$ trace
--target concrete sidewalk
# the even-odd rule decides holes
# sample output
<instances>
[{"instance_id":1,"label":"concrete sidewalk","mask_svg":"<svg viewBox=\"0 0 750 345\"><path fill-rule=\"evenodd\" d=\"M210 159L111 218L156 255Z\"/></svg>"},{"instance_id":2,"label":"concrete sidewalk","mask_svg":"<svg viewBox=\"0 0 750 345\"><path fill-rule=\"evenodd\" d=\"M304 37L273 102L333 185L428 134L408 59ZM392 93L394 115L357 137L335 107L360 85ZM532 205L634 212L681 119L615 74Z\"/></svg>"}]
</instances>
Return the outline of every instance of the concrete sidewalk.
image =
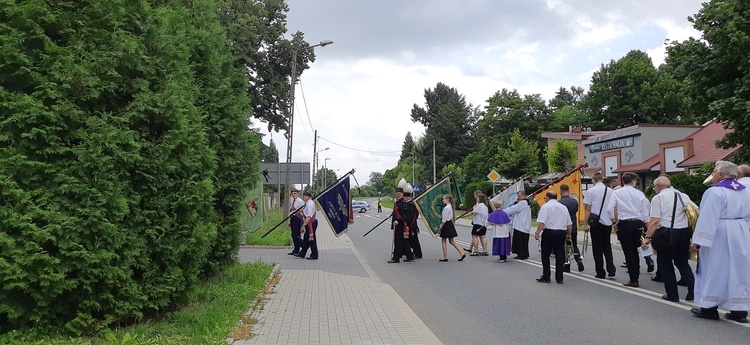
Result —
<instances>
[{"instance_id":1,"label":"concrete sidewalk","mask_svg":"<svg viewBox=\"0 0 750 345\"><path fill-rule=\"evenodd\" d=\"M318 231L319 260L304 260L287 254L291 248L266 248L247 246L240 248L239 256L240 262L254 262L259 261L280 266L280 280L271 293L267 294L265 302L252 316L259 321L253 328L254 338L247 340L236 340L232 344L421 344L442 344L435 335L389 285L380 281L370 269L365 260L359 256L350 239L346 235L336 238L326 222L320 221ZM275 230L289 232L288 227Z\"/></svg>"}]
</instances>

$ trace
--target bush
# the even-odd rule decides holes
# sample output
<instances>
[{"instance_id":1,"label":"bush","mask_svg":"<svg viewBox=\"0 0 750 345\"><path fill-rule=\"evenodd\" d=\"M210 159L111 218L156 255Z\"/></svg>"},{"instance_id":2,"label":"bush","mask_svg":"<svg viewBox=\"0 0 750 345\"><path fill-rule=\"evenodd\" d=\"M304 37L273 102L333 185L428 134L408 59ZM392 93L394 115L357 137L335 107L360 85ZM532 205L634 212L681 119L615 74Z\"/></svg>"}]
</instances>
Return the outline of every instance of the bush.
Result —
<instances>
[{"instance_id":1,"label":"bush","mask_svg":"<svg viewBox=\"0 0 750 345\"><path fill-rule=\"evenodd\" d=\"M234 187L248 185L257 172L253 140L243 114L244 87L226 52L228 47L211 1L196 1L190 7L150 7L146 1L64 2L24 2L0 8L0 36L6 49L0 51L0 174L0 298L0 332L31 326L81 333L117 323L127 323L169 309L183 301L203 269L213 267L230 259L239 237L235 218L238 198Z\"/></svg>"},{"instance_id":2,"label":"bush","mask_svg":"<svg viewBox=\"0 0 750 345\"><path fill-rule=\"evenodd\" d=\"M703 194L708 187L702 183L708 175L698 174L693 175L685 174L676 174L669 177L673 187L682 192L688 195L693 202L699 205Z\"/></svg>"},{"instance_id":3,"label":"bush","mask_svg":"<svg viewBox=\"0 0 750 345\"><path fill-rule=\"evenodd\" d=\"M472 208L476 204L476 200L474 197L474 193L477 189L481 191L488 197L492 195L492 183L488 181L483 181L479 182L473 182L468 184L464 190L464 203L462 209L468 210Z\"/></svg>"}]
</instances>

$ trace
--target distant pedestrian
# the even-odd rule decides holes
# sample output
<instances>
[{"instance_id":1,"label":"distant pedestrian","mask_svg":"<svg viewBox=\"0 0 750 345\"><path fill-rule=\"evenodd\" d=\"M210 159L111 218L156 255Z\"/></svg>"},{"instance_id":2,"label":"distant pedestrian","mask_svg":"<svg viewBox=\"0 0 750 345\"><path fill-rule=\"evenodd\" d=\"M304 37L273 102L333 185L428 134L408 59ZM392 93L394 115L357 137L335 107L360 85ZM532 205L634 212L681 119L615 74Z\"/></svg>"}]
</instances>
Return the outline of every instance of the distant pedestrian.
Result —
<instances>
[{"instance_id":1,"label":"distant pedestrian","mask_svg":"<svg viewBox=\"0 0 750 345\"><path fill-rule=\"evenodd\" d=\"M377 208L378 207L377 213L381 213L382 211L382 202L381 198L378 198Z\"/></svg>"},{"instance_id":2,"label":"distant pedestrian","mask_svg":"<svg viewBox=\"0 0 750 345\"><path fill-rule=\"evenodd\" d=\"M455 243L454 238L458 236L454 223L455 219L453 208L453 197L449 194L445 194L442 199L445 206L442 211L442 221L438 228L438 232L442 242L443 259L438 260L444 262L448 262L447 247L447 241L463 256L457 261L462 261L466 256L462 251L460 247Z\"/></svg>"},{"instance_id":3,"label":"distant pedestrian","mask_svg":"<svg viewBox=\"0 0 750 345\"><path fill-rule=\"evenodd\" d=\"M718 319L718 306L731 312L725 314L725 318L741 323L748 323L747 316L750 309L750 234L747 221L750 220L750 190L736 180L738 169L732 162L718 161L712 174L713 185L704 192L701 202L700 213L692 239L691 250L699 253L699 263L695 285L695 304L700 308L694 308L690 311L699 318Z\"/></svg>"},{"instance_id":4,"label":"distant pedestrian","mask_svg":"<svg viewBox=\"0 0 750 345\"><path fill-rule=\"evenodd\" d=\"M516 254L515 259L524 260L529 258L529 240L532 223L531 222L531 211L530 206L527 200L525 191L519 191L517 194L517 201L509 207L503 210L510 216L512 216L512 226L513 231L512 248L512 252Z\"/></svg>"},{"instance_id":5,"label":"distant pedestrian","mask_svg":"<svg viewBox=\"0 0 750 345\"><path fill-rule=\"evenodd\" d=\"M489 214L487 225L493 229L493 235L492 256L499 256L498 261L507 262L507 259L511 252L511 228L510 226L511 220L507 213L502 210L502 201L496 200L493 204L496 210Z\"/></svg>"},{"instance_id":6,"label":"distant pedestrian","mask_svg":"<svg viewBox=\"0 0 750 345\"><path fill-rule=\"evenodd\" d=\"M488 210L487 199L483 193L480 192L475 194L476 203L472 212L473 217L472 224L472 232L471 230L472 237L471 244L468 251L470 252L474 250L471 254L471 256L480 256L478 255L486 256L488 255L487 248L487 243L486 239ZM483 252L479 252L479 244L481 243Z\"/></svg>"},{"instance_id":7,"label":"distant pedestrian","mask_svg":"<svg viewBox=\"0 0 750 345\"><path fill-rule=\"evenodd\" d=\"M299 196L299 190L295 188L291 189L292 204L290 211L290 222L288 225L291 229L291 235L293 242L294 249L287 255L298 255L302 244L302 238L300 234L304 218L302 207L306 204ZM300 210L295 213L294 210Z\"/></svg>"},{"instance_id":8,"label":"distant pedestrian","mask_svg":"<svg viewBox=\"0 0 750 345\"><path fill-rule=\"evenodd\" d=\"M313 260L318 260L318 253L316 233L318 225L318 221L316 218L316 206L312 198L312 194L308 191L303 192L303 200L305 201L305 205L303 213L305 218L304 219L301 232L303 242L298 257L305 258L308 248L311 250L311 255L306 259Z\"/></svg>"}]
</instances>

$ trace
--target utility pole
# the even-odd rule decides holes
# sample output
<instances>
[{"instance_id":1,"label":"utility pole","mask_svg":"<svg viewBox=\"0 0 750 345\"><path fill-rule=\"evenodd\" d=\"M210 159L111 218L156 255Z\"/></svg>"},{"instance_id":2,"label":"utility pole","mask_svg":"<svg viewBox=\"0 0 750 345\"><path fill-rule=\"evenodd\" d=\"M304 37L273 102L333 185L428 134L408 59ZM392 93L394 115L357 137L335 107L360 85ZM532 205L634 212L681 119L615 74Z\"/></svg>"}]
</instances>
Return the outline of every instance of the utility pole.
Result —
<instances>
[{"instance_id":1,"label":"utility pole","mask_svg":"<svg viewBox=\"0 0 750 345\"><path fill-rule=\"evenodd\" d=\"M315 170L317 166L316 162L317 150L317 130L314 130L314 137L313 158L313 165L311 183L313 191L314 190L316 190L315 181Z\"/></svg>"},{"instance_id":2,"label":"utility pole","mask_svg":"<svg viewBox=\"0 0 750 345\"><path fill-rule=\"evenodd\" d=\"M435 144L435 140L433 140L433 184L437 183L436 182L436 163Z\"/></svg>"}]
</instances>

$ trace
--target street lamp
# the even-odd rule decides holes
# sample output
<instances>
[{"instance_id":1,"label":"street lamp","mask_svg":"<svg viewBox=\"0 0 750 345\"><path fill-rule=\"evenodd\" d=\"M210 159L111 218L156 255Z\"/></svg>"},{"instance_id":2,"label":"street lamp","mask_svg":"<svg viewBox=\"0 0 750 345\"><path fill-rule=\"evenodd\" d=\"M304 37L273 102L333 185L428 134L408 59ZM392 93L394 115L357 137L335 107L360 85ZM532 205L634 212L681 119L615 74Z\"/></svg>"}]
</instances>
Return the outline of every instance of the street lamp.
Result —
<instances>
[{"instance_id":1,"label":"street lamp","mask_svg":"<svg viewBox=\"0 0 750 345\"><path fill-rule=\"evenodd\" d=\"M314 153L313 160L313 174L312 179L313 183L313 187L317 187L316 184L315 176L317 169L317 165L318 161L317 157L319 153L330 149L327 147Z\"/></svg>"},{"instance_id":2,"label":"street lamp","mask_svg":"<svg viewBox=\"0 0 750 345\"><path fill-rule=\"evenodd\" d=\"M327 186L327 171L328 173L327 166L327 161L331 159L330 157L324 159L324 183L323 188L324 190Z\"/></svg>"},{"instance_id":3,"label":"street lamp","mask_svg":"<svg viewBox=\"0 0 750 345\"><path fill-rule=\"evenodd\" d=\"M286 169L286 194L288 194L291 189L291 171L292 155L293 133L293 127L294 119L293 115L294 111L295 91L297 80L297 53L302 50L311 49L318 46L323 47L334 43L330 40L323 40L318 44L293 50L292 56L291 87L289 105L287 112L288 114L287 146Z\"/></svg>"}]
</instances>

